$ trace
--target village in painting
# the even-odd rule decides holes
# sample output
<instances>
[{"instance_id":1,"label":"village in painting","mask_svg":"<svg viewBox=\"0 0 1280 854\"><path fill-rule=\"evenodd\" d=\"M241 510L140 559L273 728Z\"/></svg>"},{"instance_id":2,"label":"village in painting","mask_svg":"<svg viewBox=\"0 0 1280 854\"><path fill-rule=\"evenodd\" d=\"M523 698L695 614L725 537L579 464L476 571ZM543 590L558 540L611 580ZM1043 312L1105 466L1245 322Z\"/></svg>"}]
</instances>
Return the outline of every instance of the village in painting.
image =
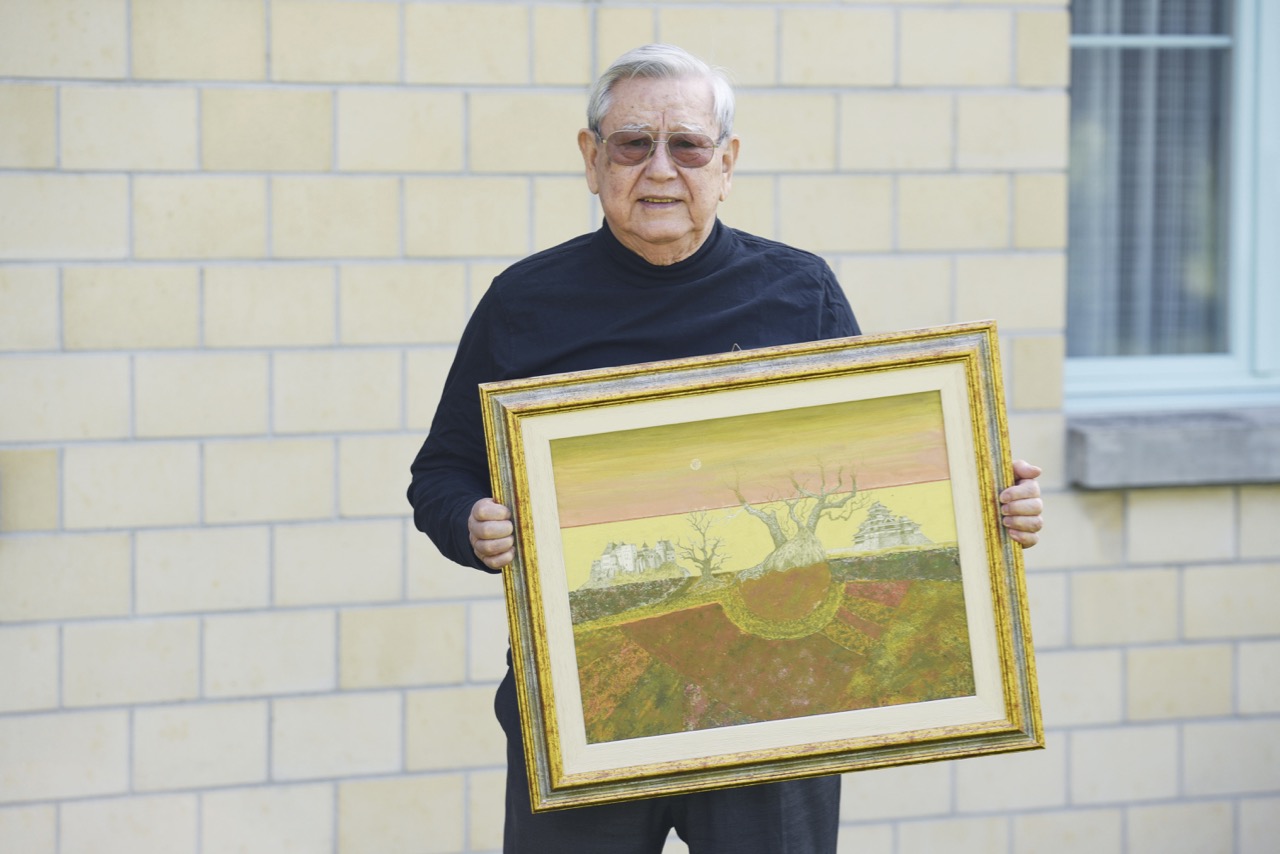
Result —
<instances>
[{"instance_id":1,"label":"village in painting","mask_svg":"<svg viewBox=\"0 0 1280 854\"><path fill-rule=\"evenodd\" d=\"M972 695L974 689L940 395L924 393L552 440L563 553L587 741L592 743Z\"/></svg>"}]
</instances>

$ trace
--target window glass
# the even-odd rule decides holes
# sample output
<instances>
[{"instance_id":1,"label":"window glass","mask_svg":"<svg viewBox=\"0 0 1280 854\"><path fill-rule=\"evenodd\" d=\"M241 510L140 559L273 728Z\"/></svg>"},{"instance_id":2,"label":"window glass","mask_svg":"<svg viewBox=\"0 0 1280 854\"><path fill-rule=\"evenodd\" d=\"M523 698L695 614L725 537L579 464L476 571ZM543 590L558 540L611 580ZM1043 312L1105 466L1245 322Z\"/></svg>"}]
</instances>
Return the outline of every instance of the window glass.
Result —
<instances>
[{"instance_id":1,"label":"window glass","mask_svg":"<svg viewBox=\"0 0 1280 854\"><path fill-rule=\"evenodd\" d=\"M1228 258L1231 42L1223 37L1227 3L1204 0L1077 0L1073 7L1075 31L1102 37L1077 40L1073 48L1071 94L1070 224L1068 270L1068 355L1073 358L1216 354L1230 351Z\"/></svg>"},{"instance_id":2,"label":"window glass","mask_svg":"<svg viewBox=\"0 0 1280 854\"><path fill-rule=\"evenodd\" d=\"M1176 35L1224 35L1228 33L1230 3L1225 0L1076 0L1071 4L1073 34Z\"/></svg>"}]
</instances>

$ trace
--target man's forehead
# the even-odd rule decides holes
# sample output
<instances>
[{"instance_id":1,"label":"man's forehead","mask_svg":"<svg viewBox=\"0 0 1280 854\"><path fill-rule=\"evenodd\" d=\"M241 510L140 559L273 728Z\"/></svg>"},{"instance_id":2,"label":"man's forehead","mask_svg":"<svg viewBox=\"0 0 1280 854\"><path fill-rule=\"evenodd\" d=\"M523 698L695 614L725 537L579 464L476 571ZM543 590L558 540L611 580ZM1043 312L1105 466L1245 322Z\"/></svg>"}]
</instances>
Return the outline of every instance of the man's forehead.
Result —
<instances>
[{"instance_id":1,"label":"man's forehead","mask_svg":"<svg viewBox=\"0 0 1280 854\"><path fill-rule=\"evenodd\" d=\"M634 78L617 83L612 91L613 101L605 120L616 129L632 129L655 130L674 128L703 131L714 125L711 89L708 80L695 78L658 79L652 78Z\"/></svg>"},{"instance_id":2,"label":"man's forehead","mask_svg":"<svg viewBox=\"0 0 1280 854\"><path fill-rule=\"evenodd\" d=\"M707 130L706 125L696 122L673 120L651 120L649 121L633 121L621 123L614 129L619 130L641 130L652 131L676 129L703 132Z\"/></svg>"}]
</instances>

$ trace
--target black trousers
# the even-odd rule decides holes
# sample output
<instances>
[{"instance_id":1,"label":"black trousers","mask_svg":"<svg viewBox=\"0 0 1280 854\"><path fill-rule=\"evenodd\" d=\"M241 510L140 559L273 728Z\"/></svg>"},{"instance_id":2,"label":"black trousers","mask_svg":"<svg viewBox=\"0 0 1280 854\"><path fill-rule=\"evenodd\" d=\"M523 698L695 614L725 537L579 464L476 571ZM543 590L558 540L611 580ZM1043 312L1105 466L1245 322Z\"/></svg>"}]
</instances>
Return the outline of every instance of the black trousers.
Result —
<instances>
[{"instance_id":1,"label":"black trousers","mask_svg":"<svg viewBox=\"0 0 1280 854\"><path fill-rule=\"evenodd\" d=\"M495 712L507 736L507 772L504 837L504 854L660 854L671 828L687 843L691 854L835 854L839 817L840 777L833 776L751 786L532 814L513 676L509 669L495 696Z\"/></svg>"}]
</instances>

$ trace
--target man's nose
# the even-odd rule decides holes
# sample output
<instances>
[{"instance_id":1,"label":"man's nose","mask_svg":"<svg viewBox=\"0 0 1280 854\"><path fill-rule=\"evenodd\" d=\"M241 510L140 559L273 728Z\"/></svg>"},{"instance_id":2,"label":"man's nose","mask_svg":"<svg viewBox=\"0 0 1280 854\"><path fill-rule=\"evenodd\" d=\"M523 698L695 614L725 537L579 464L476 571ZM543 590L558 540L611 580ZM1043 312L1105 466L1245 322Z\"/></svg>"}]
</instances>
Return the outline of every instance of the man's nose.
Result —
<instances>
[{"instance_id":1,"label":"man's nose","mask_svg":"<svg viewBox=\"0 0 1280 854\"><path fill-rule=\"evenodd\" d=\"M663 176L674 175L677 168L672 160L666 140L655 140L654 149L646 164L646 168L652 175Z\"/></svg>"}]
</instances>

